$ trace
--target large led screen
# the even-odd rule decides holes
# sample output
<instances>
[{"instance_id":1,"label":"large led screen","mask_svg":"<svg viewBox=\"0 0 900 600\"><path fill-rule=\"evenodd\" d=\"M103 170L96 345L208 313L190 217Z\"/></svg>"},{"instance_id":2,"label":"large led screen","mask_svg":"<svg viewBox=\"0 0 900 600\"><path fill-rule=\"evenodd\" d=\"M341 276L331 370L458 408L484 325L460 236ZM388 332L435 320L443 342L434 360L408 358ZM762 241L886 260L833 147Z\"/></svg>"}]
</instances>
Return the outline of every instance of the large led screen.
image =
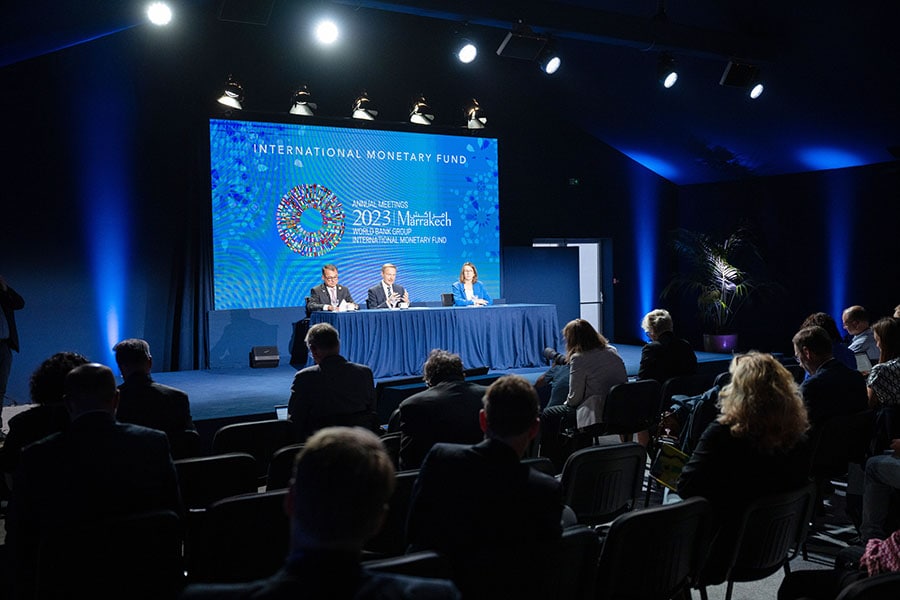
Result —
<instances>
[{"instance_id":1,"label":"large led screen","mask_svg":"<svg viewBox=\"0 0 900 600\"><path fill-rule=\"evenodd\" d=\"M412 302L438 301L458 277L462 262L472 261L490 294L500 296L498 142L495 138L284 123L210 119L210 140L214 305L217 310L303 306L311 287L321 283L321 265L332 263L339 268L340 284L348 287L355 301L364 307L367 290L380 281L380 266L388 262L397 266L397 283L407 288Z\"/></svg>"}]
</instances>

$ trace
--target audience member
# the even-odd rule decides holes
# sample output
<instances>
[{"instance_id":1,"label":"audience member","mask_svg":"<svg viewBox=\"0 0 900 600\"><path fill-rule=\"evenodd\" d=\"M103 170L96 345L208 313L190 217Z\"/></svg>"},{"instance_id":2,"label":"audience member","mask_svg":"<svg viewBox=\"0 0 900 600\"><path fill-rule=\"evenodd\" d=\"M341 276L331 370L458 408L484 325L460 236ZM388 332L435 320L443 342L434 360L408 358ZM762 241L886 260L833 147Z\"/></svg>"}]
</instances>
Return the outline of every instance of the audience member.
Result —
<instances>
[{"instance_id":1,"label":"audience member","mask_svg":"<svg viewBox=\"0 0 900 600\"><path fill-rule=\"evenodd\" d=\"M460 356L436 348L430 354L423 367L424 380L428 388L405 399L399 404L399 427L401 434L399 465L404 470L419 468L425 456L435 443L449 443L476 444L484 438L478 418L487 387L465 381L463 364Z\"/></svg>"},{"instance_id":2,"label":"audience member","mask_svg":"<svg viewBox=\"0 0 900 600\"><path fill-rule=\"evenodd\" d=\"M564 404L568 396L570 370L565 355L558 352L553 348L548 347L543 350L544 357L551 363L547 371L538 376L535 383L543 409Z\"/></svg>"},{"instance_id":3,"label":"audience member","mask_svg":"<svg viewBox=\"0 0 900 600\"><path fill-rule=\"evenodd\" d=\"M558 539L561 533L562 496L559 481L520 462L526 449L540 428L537 394L532 384L519 375L507 375L494 382L485 394L478 421L486 439L475 446L437 443L426 456L413 490L407 525L408 538L413 550L432 549L446 554L452 558L479 551L514 547L520 544Z\"/></svg>"},{"instance_id":4,"label":"audience member","mask_svg":"<svg viewBox=\"0 0 900 600\"><path fill-rule=\"evenodd\" d=\"M166 437L162 432L130 424L117 423L114 416L118 399L115 376L108 367L93 362L73 368L65 378L65 403L71 417L71 424L66 431L53 434L24 448L15 475L7 522L7 538L16 598L32 598L38 550L45 535L65 524L94 522L104 518L157 509L168 509L181 513L181 503L176 476ZM73 591L73 596L88 595L87 591Z\"/></svg>"},{"instance_id":5,"label":"audience member","mask_svg":"<svg viewBox=\"0 0 900 600\"><path fill-rule=\"evenodd\" d=\"M873 539L884 539L888 530L888 524L899 525L900 514L891 511L892 506L896 509L896 503L892 503L892 499L900 490L900 439L893 439L890 444L891 454L884 454L871 457L866 461L863 496L862 519L860 527L860 536L863 542Z\"/></svg>"},{"instance_id":6,"label":"audience member","mask_svg":"<svg viewBox=\"0 0 900 600\"><path fill-rule=\"evenodd\" d=\"M12 351L19 352L19 341L14 312L23 308L25 303L23 298L0 276L0 407L2 407L6 394L7 386L12 364ZM2 425L2 418L0 418L0 425ZM2 439L2 432L0 432L0 439Z\"/></svg>"},{"instance_id":7,"label":"audience member","mask_svg":"<svg viewBox=\"0 0 900 600\"><path fill-rule=\"evenodd\" d=\"M396 308L402 303L409 304L409 296L407 291L401 286L395 283L397 268L392 264L386 263L381 268L382 281L368 290L367 303L367 309L373 309Z\"/></svg>"},{"instance_id":8,"label":"audience member","mask_svg":"<svg viewBox=\"0 0 900 600\"><path fill-rule=\"evenodd\" d=\"M358 306L354 301L348 288L338 284L338 268L332 264L327 264L322 267L322 284L312 287L306 301L306 310L307 318L312 312L319 311L357 310Z\"/></svg>"},{"instance_id":9,"label":"audience member","mask_svg":"<svg viewBox=\"0 0 900 600\"><path fill-rule=\"evenodd\" d=\"M34 407L19 413L10 419L8 435L0 451L0 467L5 474L8 486L12 487L12 477L18 463L21 450L28 445L54 433L62 431L68 428L70 421L69 413L64 403L64 388L66 375L75 367L88 363L84 356L71 352L59 352L45 360L32 374L30 381L30 395Z\"/></svg>"},{"instance_id":10,"label":"audience member","mask_svg":"<svg viewBox=\"0 0 900 600\"><path fill-rule=\"evenodd\" d=\"M886 317L876 322L872 329L876 347L879 352L878 363L873 366L867 380L869 403L870 407L877 408L900 405L900 318Z\"/></svg>"},{"instance_id":11,"label":"audience member","mask_svg":"<svg viewBox=\"0 0 900 600\"><path fill-rule=\"evenodd\" d=\"M284 566L269 578L252 582L231 584L193 584L186 587L181 600L254 598L261 600L304 598L318 598L339 600L454 599L460 595L451 582L437 579L424 579L369 571L360 564L363 546L381 528L394 487L394 468L380 441L371 433L359 428L329 427L320 430L310 437L296 459L293 479L285 505L290 521L290 550Z\"/></svg>"},{"instance_id":12,"label":"audience member","mask_svg":"<svg viewBox=\"0 0 900 600\"><path fill-rule=\"evenodd\" d=\"M855 353L865 353L873 363L877 362L879 357L879 351L875 344L870 324L870 320L867 312L863 306L855 305L844 310L842 314L842 323L844 328L852 338L849 344L849 349Z\"/></svg>"},{"instance_id":13,"label":"audience member","mask_svg":"<svg viewBox=\"0 0 900 600\"><path fill-rule=\"evenodd\" d=\"M894 318L900 318L900 305L897 305L895 308L893 315Z\"/></svg>"},{"instance_id":14,"label":"audience member","mask_svg":"<svg viewBox=\"0 0 900 600\"><path fill-rule=\"evenodd\" d=\"M485 287L478 279L477 269L473 263L469 262L465 262L461 269L458 281L452 284L452 292L455 306L480 306L491 305L493 302Z\"/></svg>"},{"instance_id":15,"label":"audience member","mask_svg":"<svg viewBox=\"0 0 900 600\"><path fill-rule=\"evenodd\" d=\"M347 361L340 353L340 338L337 330L329 323L319 323L310 327L305 340L316 365L298 371L293 380L288 407L289 418L293 424L299 441L303 441L318 429L329 426L360 426L376 433L380 432L376 410L376 400L373 374L369 367Z\"/></svg>"},{"instance_id":16,"label":"audience member","mask_svg":"<svg viewBox=\"0 0 900 600\"><path fill-rule=\"evenodd\" d=\"M835 321L832 316L824 312L817 312L808 316L801 325L801 329L812 326L821 326L827 333L832 342L832 356L850 369L857 370L857 363L854 354L843 341Z\"/></svg>"},{"instance_id":17,"label":"audience member","mask_svg":"<svg viewBox=\"0 0 900 600\"><path fill-rule=\"evenodd\" d=\"M145 340L132 338L121 341L114 346L115 358L124 382L119 385L119 401L116 417L119 422L140 425L165 432L171 438L179 432L196 429L192 419L188 395L181 390L154 382L150 374L153 363L149 345Z\"/></svg>"},{"instance_id":18,"label":"audience member","mask_svg":"<svg viewBox=\"0 0 900 600\"><path fill-rule=\"evenodd\" d=\"M804 440L809 421L798 387L790 373L772 355L755 352L735 356L729 368L733 380L719 392L721 415L707 428L682 472L677 485L678 494L683 498L698 496L705 497L712 505L716 532L701 579L708 583L718 583L724 580L743 509L756 499L766 494L799 488L806 483L809 469L809 449Z\"/></svg>"}]
</instances>

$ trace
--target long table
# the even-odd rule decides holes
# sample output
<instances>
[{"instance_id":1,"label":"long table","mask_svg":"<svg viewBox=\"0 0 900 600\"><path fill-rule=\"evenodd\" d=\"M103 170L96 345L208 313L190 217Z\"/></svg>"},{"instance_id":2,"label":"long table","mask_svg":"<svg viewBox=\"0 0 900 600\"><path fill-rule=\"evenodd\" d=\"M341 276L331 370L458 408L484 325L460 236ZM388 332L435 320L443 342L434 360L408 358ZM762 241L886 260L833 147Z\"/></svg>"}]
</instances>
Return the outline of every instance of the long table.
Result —
<instances>
[{"instance_id":1,"label":"long table","mask_svg":"<svg viewBox=\"0 0 900 600\"><path fill-rule=\"evenodd\" d=\"M560 337L556 306L547 304L508 304L482 307L444 307L368 310L341 313L321 311L310 315L310 326L327 321L337 328L341 337L341 354L351 361L368 365L376 378L421 375L424 362L432 349L440 348L460 355L466 369L485 366L495 369L508 369L546 365L542 352L545 347L557 347Z\"/></svg>"}]
</instances>

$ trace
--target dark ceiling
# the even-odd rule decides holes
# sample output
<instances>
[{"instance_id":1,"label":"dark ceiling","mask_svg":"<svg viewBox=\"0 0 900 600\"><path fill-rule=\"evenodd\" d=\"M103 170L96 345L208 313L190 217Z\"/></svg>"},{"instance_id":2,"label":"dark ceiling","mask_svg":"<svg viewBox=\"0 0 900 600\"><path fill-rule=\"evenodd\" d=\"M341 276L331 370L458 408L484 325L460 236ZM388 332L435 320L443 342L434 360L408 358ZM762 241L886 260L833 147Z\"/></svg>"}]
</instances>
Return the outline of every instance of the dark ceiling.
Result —
<instances>
[{"instance_id":1,"label":"dark ceiling","mask_svg":"<svg viewBox=\"0 0 900 600\"><path fill-rule=\"evenodd\" d=\"M424 52L423 46L443 44L437 33L466 22L484 41L479 55L494 66L521 61L497 57L493 51L516 20L554 38L564 62L549 89L555 101L546 109L558 112L574 125L679 185L873 164L896 161L900 139L900 35L900 1L876 0L862 3L799 0L794 2L697 0L688 1L612 0L551 2L446 0L346 0L314 3L285 0L226 0L226 7L242 15L262 6L264 15L274 21L250 26L258 36L295 6L349 10L373 23L388 19L414 28L417 39L399 52ZM33 0L8 7L0 28L0 68L123 30L141 23L141 2L101 0ZM761 98L751 101L742 90L718 85L729 57L758 63L767 89ZM656 60L663 49L673 53L682 71L677 86L665 91L656 80ZM192 0L190 8L218 15L222 0Z\"/></svg>"}]
</instances>

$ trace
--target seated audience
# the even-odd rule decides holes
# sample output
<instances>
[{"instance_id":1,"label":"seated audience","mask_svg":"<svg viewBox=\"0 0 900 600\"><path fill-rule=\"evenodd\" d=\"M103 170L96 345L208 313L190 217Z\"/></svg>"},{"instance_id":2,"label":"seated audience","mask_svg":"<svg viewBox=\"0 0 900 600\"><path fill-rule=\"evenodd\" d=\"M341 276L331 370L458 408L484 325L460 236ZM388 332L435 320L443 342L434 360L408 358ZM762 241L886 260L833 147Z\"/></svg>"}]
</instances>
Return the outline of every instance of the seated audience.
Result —
<instances>
[{"instance_id":1,"label":"seated audience","mask_svg":"<svg viewBox=\"0 0 900 600\"><path fill-rule=\"evenodd\" d=\"M89 363L85 356L72 352L59 352L45 360L32 374L30 380L30 394L32 402L35 406L12 417L8 424L9 430L5 442L0 448L0 467L5 474L7 486L11 487L13 474L18 463L21 450L26 446L56 432L64 431L69 426L70 418L64 402L64 385L66 376L74 367Z\"/></svg>"},{"instance_id":2,"label":"seated audience","mask_svg":"<svg viewBox=\"0 0 900 600\"><path fill-rule=\"evenodd\" d=\"M818 312L810 315L802 322L801 329L812 326L820 326L827 332L832 342L832 356L850 369L857 370L857 364L854 353L849 348L843 341L840 334L835 321L832 316L824 312Z\"/></svg>"},{"instance_id":3,"label":"seated audience","mask_svg":"<svg viewBox=\"0 0 900 600\"><path fill-rule=\"evenodd\" d=\"M863 542L873 539L885 539L889 523L900 524L900 514L896 514L896 503L892 503L892 497L896 497L900 489L900 439L892 439L890 447L893 453L874 456L866 460L863 497L862 520L860 527L860 536Z\"/></svg>"},{"instance_id":4,"label":"seated audience","mask_svg":"<svg viewBox=\"0 0 900 600\"><path fill-rule=\"evenodd\" d=\"M455 306L480 306L491 305L493 301L484 286L478 279L478 275L477 270L474 264L470 262L465 262L462 267L458 281L452 284L452 290Z\"/></svg>"},{"instance_id":5,"label":"seated audience","mask_svg":"<svg viewBox=\"0 0 900 600\"><path fill-rule=\"evenodd\" d=\"M149 345L145 340L132 338L121 341L114 348L116 362L124 380L119 387L119 402L116 417L119 422L136 424L163 431L170 437L185 430L194 430L195 426L192 420L188 395L181 390L154 382L151 376L152 360Z\"/></svg>"},{"instance_id":6,"label":"seated audience","mask_svg":"<svg viewBox=\"0 0 900 600\"><path fill-rule=\"evenodd\" d=\"M434 444L439 442L450 443L476 444L484 438L479 422L479 413L483 405L482 400L487 387L465 381L463 364L459 355L435 348L430 354L423 367L424 380L429 388L404 399L399 406L399 428L401 435L399 465L402 470L419 468L425 456Z\"/></svg>"},{"instance_id":7,"label":"seated audience","mask_svg":"<svg viewBox=\"0 0 900 600\"><path fill-rule=\"evenodd\" d=\"M293 380L288 407L289 420L293 423L298 441L302 442L318 429L329 426L360 426L376 433L381 431L378 422L373 374L369 367L347 361L340 353L340 338L337 330L329 323L319 323L310 327L305 340L316 365L297 371Z\"/></svg>"},{"instance_id":8,"label":"seated audience","mask_svg":"<svg viewBox=\"0 0 900 600\"><path fill-rule=\"evenodd\" d=\"M894 318L900 318L900 305L897 305L895 308L893 315Z\"/></svg>"},{"instance_id":9,"label":"seated audience","mask_svg":"<svg viewBox=\"0 0 900 600\"><path fill-rule=\"evenodd\" d=\"M900 405L900 319L889 317L878 320L872 328L875 343L879 352L878 363L873 366L867 380L869 401L870 407L875 408Z\"/></svg>"},{"instance_id":10,"label":"seated audience","mask_svg":"<svg viewBox=\"0 0 900 600\"><path fill-rule=\"evenodd\" d=\"M849 344L849 349L855 353L865 353L873 363L877 362L879 358L879 352L874 340L870 324L870 320L867 312L863 306L855 305L844 310L842 314L842 323L844 328L852 338Z\"/></svg>"},{"instance_id":11,"label":"seated audience","mask_svg":"<svg viewBox=\"0 0 900 600\"><path fill-rule=\"evenodd\" d=\"M543 350L544 357L549 361L551 366L535 380L535 386L538 391L543 409L564 404L568 396L570 371L565 355L558 352L553 348L548 347Z\"/></svg>"},{"instance_id":12,"label":"seated audience","mask_svg":"<svg viewBox=\"0 0 900 600\"><path fill-rule=\"evenodd\" d=\"M401 286L395 283L397 269L393 264L387 263L381 267L382 280L377 284L368 290L366 305L368 309L398 308L401 303L409 304L409 293Z\"/></svg>"},{"instance_id":13,"label":"seated audience","mask_svg":"<svg viewBox=\"0 0 900 600\"><path fill-rule=\"evenodd\" d=\"M93 362L73 368L65 378L65 403L71 418L69 429L51 435L25 448L22 452L14 480L7 522L7 543L12 562L11 575L14 579L15 598L33 598L39 546L44 536L64 524L89 523L110 517L157 509L173 510L181 514L180 494L166 436L161 431L115 421L118 394L115 377L108 367ZM88 590L73 590L73 597L89 597Z\"/></svg>"},{"instance_id":14,"label":"seated audience","mask_svg":"<svg viewBox=\"0 0 900 600\"><path fill-rule=\"evenodd\" d=\"M258 599L319 598L347 600L454 599L460 595L451 582L438 579L425 579L370 571L360 565L363 546L377 532L384 521L395 482L392 462L377 437L361 428L329 427L320 430L310 437L296 459L293 479L285 507L290 519L290 550L283 567L269 578L252 582L228 584L193 584L186 587L181 600L254 598Z\"/></svg>"},{"instance_id":15,"label":"seated audience","mask_svg":"<svg viewBox=\"0 0 900 600\"><path fill-rule=\"evenodd\" d=\"M677 488L680 498L703 496L711 503L716 532L702 576L703 581L713 584L724 580L732 547L739 527L739 517L746 506L763 495L800 488L808 482L809 452L805 437L808 424L806 409L792 375L772 355L756 352L735 356L730 366L731 382L718 393L722 413L705 431L679 478Z\"/></svg>"}]
</instances>

